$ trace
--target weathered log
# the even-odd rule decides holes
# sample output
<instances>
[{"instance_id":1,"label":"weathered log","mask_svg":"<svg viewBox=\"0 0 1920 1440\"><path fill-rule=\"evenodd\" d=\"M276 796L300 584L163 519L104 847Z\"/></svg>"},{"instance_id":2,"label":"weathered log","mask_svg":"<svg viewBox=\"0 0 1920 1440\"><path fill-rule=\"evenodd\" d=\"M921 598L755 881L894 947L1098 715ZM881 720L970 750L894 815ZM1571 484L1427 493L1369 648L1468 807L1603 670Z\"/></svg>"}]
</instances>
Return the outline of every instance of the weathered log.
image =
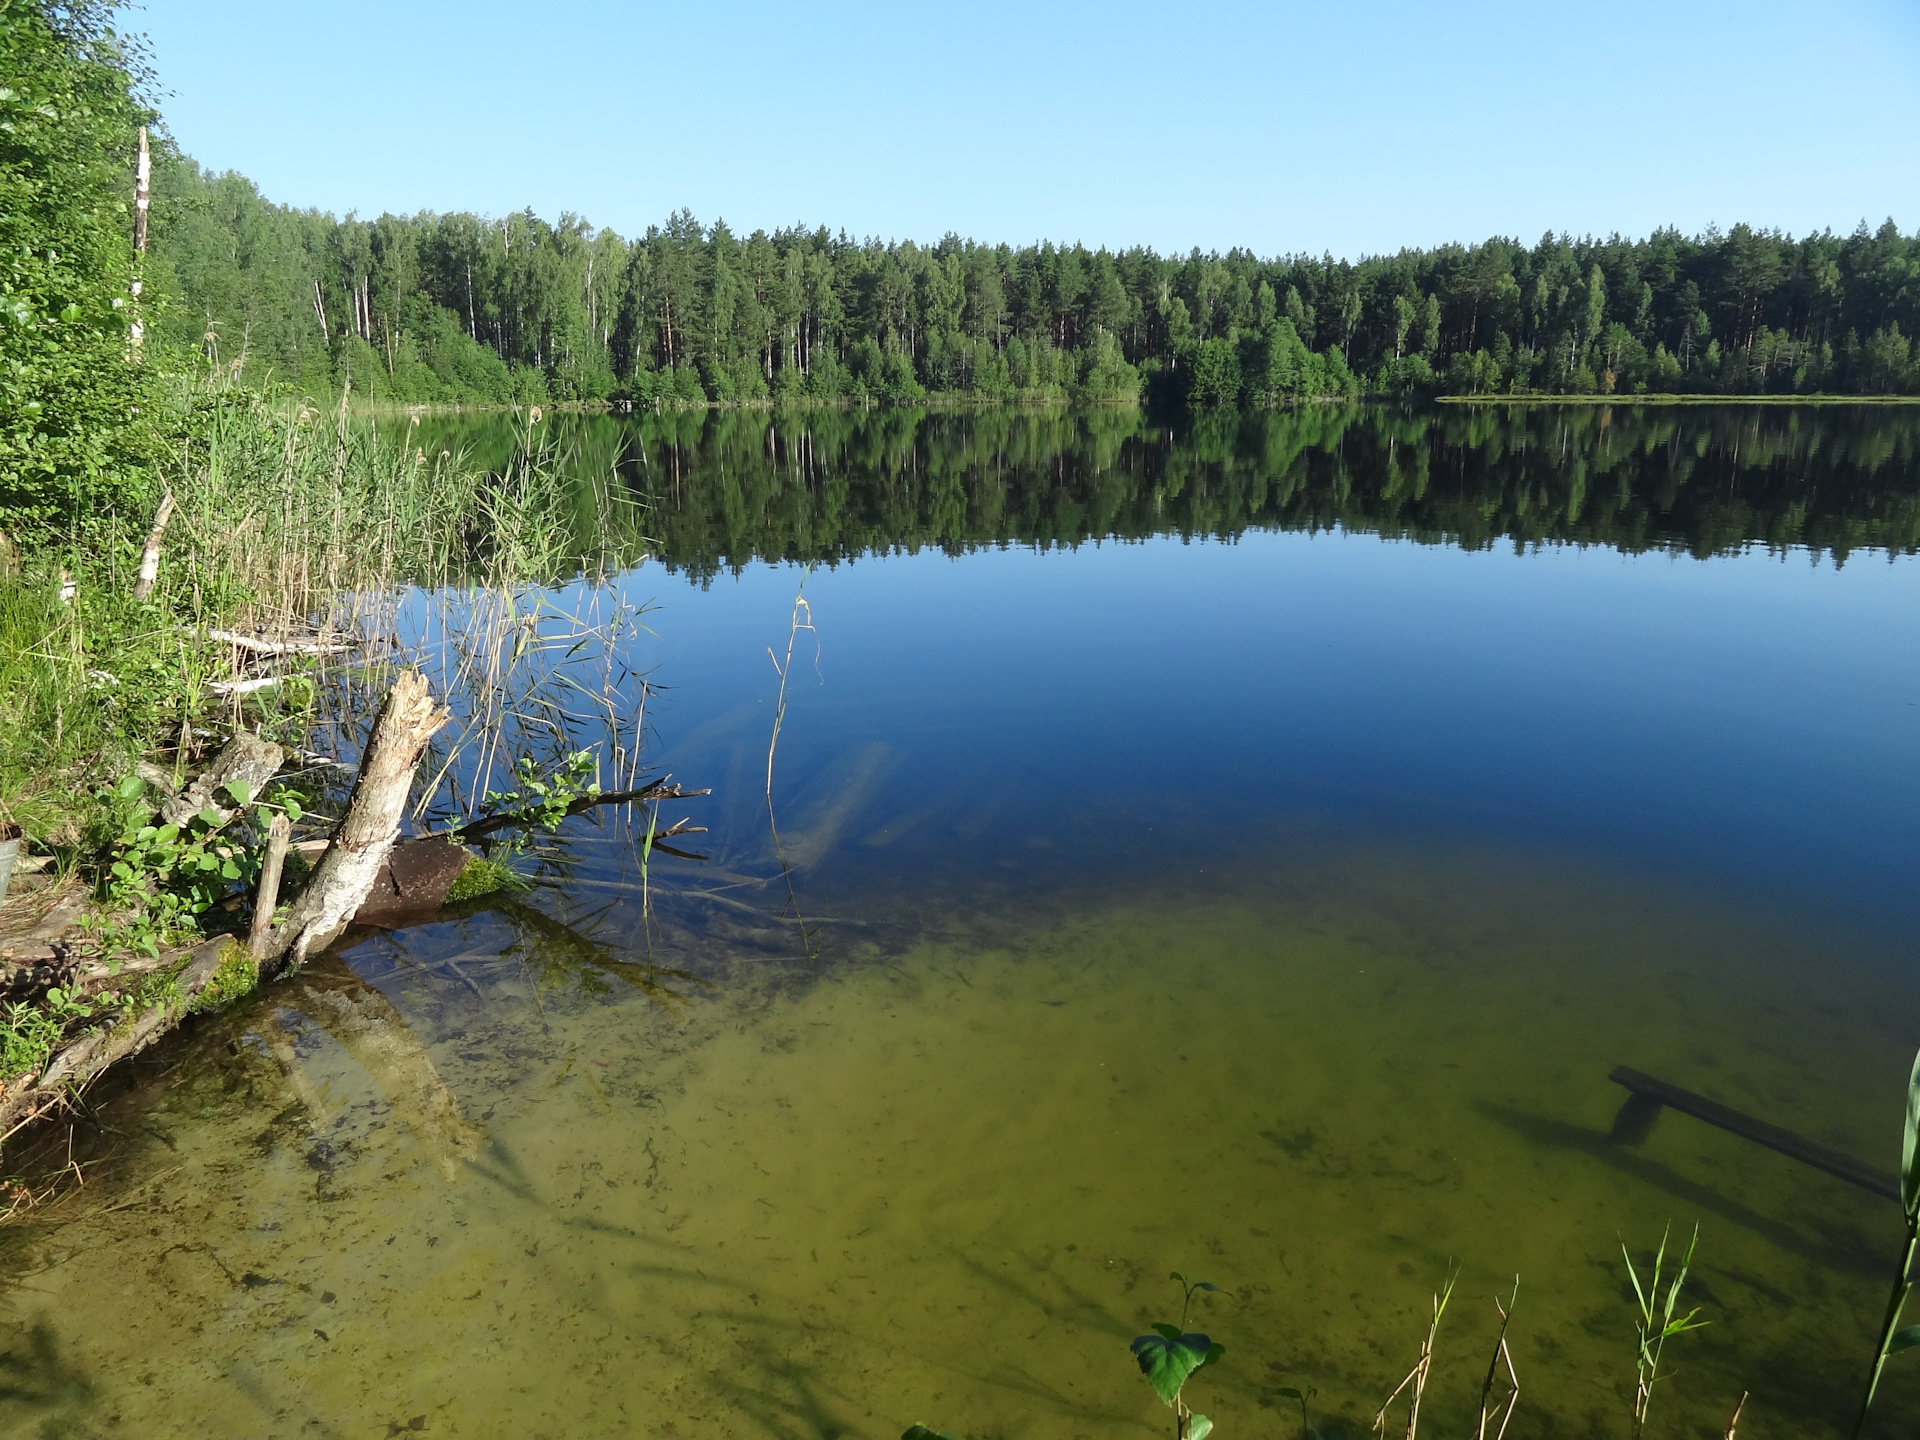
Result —
<instances>
[{"instance_id":1,"label":"weathered log","mask_svg":"<svg viewBox=\"0 0 1920 1440\"><path fill-rule=\"evenodd\" d=\"M416 769L430 739L450 719L450 712L435 706L425 678L410 670L397 677L375 724L344 815L317 869L283 922L273 929L261 958L263 973L295 968L336 940L366 898L393 847Z\"/></svg>"},{"instance_id":2,"label":"weathered log","mask_svg":"<svg viewBox=\"0 0 1920 1440\"><path fill-rule=\"evenodd\" d=\"M256 961L264 955L270 938L274 913L277 907L284 862L291 836L291 823L285 814L279 814L270 823L249 936L250 952Z\"/></svg>"},{"instance_id":3,"label":"weathered log","mask_svg":"<svg viewBox=\"0 0 1920 1440\"><path fill-rule=\"evenodd\" d=\"M246 786L250 794L258 794L278 772L285 759L283 748L246 731L236 731L205 771L159 809L163 823L182 826L204 809L212 809L224 825L240 810L225 792L225 787L235 783Z\"/></svg>"}]
</instances>

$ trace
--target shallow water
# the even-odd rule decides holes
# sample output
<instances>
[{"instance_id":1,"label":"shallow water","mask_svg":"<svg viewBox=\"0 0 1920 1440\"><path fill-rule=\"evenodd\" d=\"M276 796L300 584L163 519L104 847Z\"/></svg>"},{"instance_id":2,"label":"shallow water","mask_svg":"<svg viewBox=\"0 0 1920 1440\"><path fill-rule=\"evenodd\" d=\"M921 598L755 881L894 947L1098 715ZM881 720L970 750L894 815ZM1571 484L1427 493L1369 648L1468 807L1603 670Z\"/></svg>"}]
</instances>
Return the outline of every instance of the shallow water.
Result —
<instances>
[{"instance_id":1,"label":"shallow water","mask_svg":"<svg viewBox=\"0 0 1920 1440\"><path fill-rule=\"evenodd\" d=\"M1230 533L1040 550L935 544L807 574L817 633L802 638L776 765L777 850L762 796L768 728L796 568L644 565L621 585L660 604L631 658L667 688L648 709L658 763L717 795L679 808L709 824L706 865L653 861L643 920L635 837L621 816L573 822L526 900L370 939L171 1044L104 1091L87 1186L5 1234L0 1430L27 1435L894 1435L919 1418L968 1436L1141 1435L1171 1430L1124 1348L1151 1320L1179 1318L1172 1268L1222 1284L1195 1321L1229 1348L1192 1391L1224 1435L1297 1433L1289 1385L1354 1436L1417 1357L1431 1291L1460 1266L1424 1414L1432 1434L1465 1431L1494 1340L1493 1296L1520 1282L1511 1343L1523 1390L1514 1435L1626 1435L1634 1337L1621 1253L1701 1226L1690 1299L1713 1324L1673 1342L1649 1434L1714 1434L1745 1389L1742 1437L1845 1433L1900 1230L1894 1204L1671 1111L1638 1147L1610 1141L1626 1063L1889 1169L1897 1162L1900 1086L1920 1031L1910 948L1920 793L1920 574L1905 553L1765 548L1773 513L1722 545L1479 548L1258 521ZM847 443L837 462L853 510L957 459L927 435L904 446ZM1828 509L1902 513L1920 484L1870 416L1848 443L1893 454L1870 473L1817 473ZM1169 468L1323 466L1330 449L1211 455L1130 437L1110 461L1164 486ZM1089 458L1029 435L1000 445L1014 489ZM1891 1370L1872 1433L1905 1434L1920 1417L1920 1372ZM1763 462L1776 490L1837 443L1826 431ZM711 437L687 452L684 484L740 460ZM1319 438L1380 485L1356 430ZM1668 440L1717 456L1713 418ZM721 503L700 523L752 529ZM1593 470L1601 436L1566 463Z\"/></svg>"}]
</instances>

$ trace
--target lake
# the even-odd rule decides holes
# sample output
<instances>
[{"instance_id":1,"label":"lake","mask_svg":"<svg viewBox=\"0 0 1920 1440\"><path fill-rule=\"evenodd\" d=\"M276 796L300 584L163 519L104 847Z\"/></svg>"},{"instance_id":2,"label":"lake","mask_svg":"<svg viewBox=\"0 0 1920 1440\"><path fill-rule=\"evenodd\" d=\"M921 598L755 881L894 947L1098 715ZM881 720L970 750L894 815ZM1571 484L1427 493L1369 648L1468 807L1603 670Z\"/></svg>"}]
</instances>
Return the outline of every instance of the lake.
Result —
<instances>
[{"instance_id":1,"label":"lake","mask_svg":"<svg viewBox=\"0 0 1920 1440\"><path fill-rule=\"evenodd\" d=\"M1896 1202L1670 1109L1641 1137L1612 1138L1625 1064L1893 1172L1920 1017L1913 939L1920 909L1920 411L1888 407L1486 407L1147 418L1126 412L726 411L543 419L577 487L581 528L619 527L649 555L604 583L556 582L553 613L646 606L598 655L613 703L645 706L643 763L714 795L662 807L705 861L642 856L647 814L597 810L517 859L532 888L410 929L372 934L166 1044L99 1090L78 1190L0 1234L0 1432L52 1436L894 1436L919 1419L969 1438L1171 1434L1126 1345L1182 1308L1173 1270L1217 1283L1187 1319L1227 1347L1188 1392L1224 1436L1301 1434L1298 1389L1320 1434L1358 1436L1419 1356L1435 1291L1458 1268L1422 1413L1430 1433L1468 1433L1509 1294L1519 1436L1626 1436L1631 1420L1636 1318L1623 1255L1700 1234L1683 1304L1711 1324L1670 1342L1647 1433L1718 1436L1743 1392L1742 1439L1849 1434L1903 1227ZM417 438L504 466L521 436L509 417L429 417ZM1892 1360L1869 1434L1920 1425L1920 1361ZM560 749L600 738L581 707L552 732ZM424 631L433 596L399 612Z\"/></svg>"}]
</instances>

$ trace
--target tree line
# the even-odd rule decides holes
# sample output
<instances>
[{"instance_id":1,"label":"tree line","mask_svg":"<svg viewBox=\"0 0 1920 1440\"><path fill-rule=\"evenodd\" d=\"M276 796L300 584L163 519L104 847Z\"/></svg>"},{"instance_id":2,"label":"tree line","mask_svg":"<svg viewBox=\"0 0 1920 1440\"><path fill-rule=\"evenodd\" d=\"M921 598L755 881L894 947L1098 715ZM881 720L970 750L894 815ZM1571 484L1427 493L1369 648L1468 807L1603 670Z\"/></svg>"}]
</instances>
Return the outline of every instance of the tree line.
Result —
<instances>
[{"instance_id":1,"label":"tree line","mask_svg":"<svg viewBox=\"0 0 1920 1440\"><path fill-rule=\"evenodd\" d=\"M1138 541L1163 534L1231 541L1251 530L1350 530L1468 548L1570 544L1709 556L1761 545L1845 558L1861 549L1920 554L1920 409L1804 411L1723 407L1398 406L1329 404L1257 410L1203 408L1174 423L1154 422L1140 407L671 409L639 416L577 415L545 420L534 432L576 484L578 524L593 529L637 513L660 561L700 582L759 563L841 563L880 553ZM504 415L424 420L409 443L467 449L473 461L503 471L530 434L525 422Z\"/></svg>"},{"instance_id":2,"label":"tree line","mask_svg":"<svg viewBox=\"0 0 1920 1440\"><path fill-rule=\"evenodd\" d=\"M793 398L1135 398L1249 406L1370 393L1550 393L1899 394L1920 392L1920 239L1893 224L1796 238L1743 225L1690 237L1669 228L1642 239L1545 236L1531 246L1506 238L1359 259L1093 249L1078 245L858 240L820 227L740 233L681 211L632 240L573 216L426 214L358 220L269 203L244 176L212 173L170 151L155 177L155 259L175 298L164 322L172 339L220 365L317 391L350 380L357 395L401 401L751 401Z\"/></svg>"}]
</instances>

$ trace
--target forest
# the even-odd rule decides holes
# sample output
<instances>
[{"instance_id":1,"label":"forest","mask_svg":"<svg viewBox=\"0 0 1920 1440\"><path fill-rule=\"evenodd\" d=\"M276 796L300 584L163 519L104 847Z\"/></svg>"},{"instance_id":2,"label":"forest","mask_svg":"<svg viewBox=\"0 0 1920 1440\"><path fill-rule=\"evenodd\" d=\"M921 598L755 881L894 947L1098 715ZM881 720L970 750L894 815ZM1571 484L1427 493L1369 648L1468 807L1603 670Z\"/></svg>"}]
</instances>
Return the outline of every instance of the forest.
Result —
<instances>
[{"instance_id":1,"label":"forest","mask_svg":"<svg viewBox=\"0 0 1920 1440\"><path fill-rule=\"evenodd\" d=\"M1908 480L1920 458L1920 413L1902 406L1866 418L1835 409L1796 413L1749 407L1403 407L1326 403L1261 411L1203 409L1176 423L1155 423L1135 407L929 409L916 406L800 410L678 409L632 418L591 414L563 418L549 441L562 468L583 480L575 523L589 529L607 524L604 502L586 503L585 477L617 477L616 493L641 496L649 548L667 568L703 583L759 563L840 564L880 553L1029 546L1048 549L1166 535L1230 542L1255 530L1355 531L1470 549L1564 544L1706 556L1761 546L1830 556L1837 566L1862 549L1910 555L1920 551L1920 501ZM526 431L505 415L423 421L419 441L464 444L479 464L504 469Z\"/></svg>"},{"instance_id":2,"label":"forest","mask_svg":"<svg viewBox=\"0 0 1920 1440\"><path fill-rule=\"evenodd\" d=\"M1345 261L1328 255L1259 258L1251 248L1183 257L1042 243L1018 247L945 237L930 245L799 227L745 234L681 211L632 240L567 213L550 223L528 211L490 219L469 213L343 218L271 203L242 175L212 174L164 143L155 169L151 274L169 302L156 324L166 339L251 382L266 381L390 402L740 402L793 399L1133 399L1259 407L1306 399L1418 394L1920 394L1920 232L1904 236L1895 223L1797 238L1740 224L1690 237L1668 228L1643 239L1544 236L1532 246L1506 237Z\"/></svg>"}]
</instances>

